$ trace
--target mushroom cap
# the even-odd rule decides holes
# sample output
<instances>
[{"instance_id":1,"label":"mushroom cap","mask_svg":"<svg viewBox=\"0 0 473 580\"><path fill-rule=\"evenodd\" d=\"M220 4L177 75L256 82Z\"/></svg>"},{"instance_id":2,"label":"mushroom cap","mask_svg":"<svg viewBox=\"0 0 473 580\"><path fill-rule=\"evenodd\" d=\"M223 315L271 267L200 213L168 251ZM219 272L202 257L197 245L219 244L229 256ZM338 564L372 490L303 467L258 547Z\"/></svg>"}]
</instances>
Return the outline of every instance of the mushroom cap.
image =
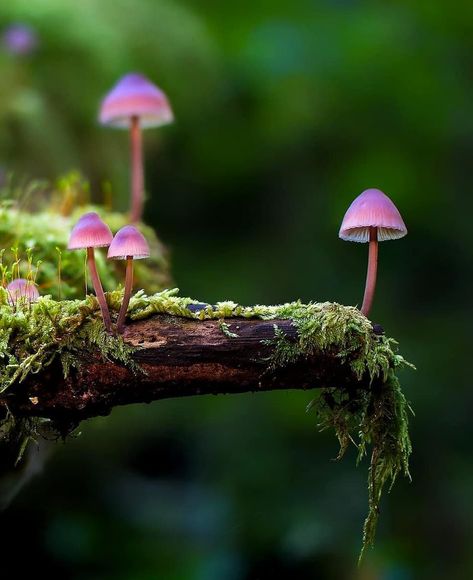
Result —
<instances>
[{"instance_id":1,"label":"mushroom cap","mask_svg":"<svg viewBox=\"0 0 473 580\"><path fill-rule=\"evenodd\" d=\"M7 285L6 289L11 301L14 305L19 299L25 298L28 302L35 302L39 297L39 292L35 284L31 281L22 278L18 278L13 280Z\"/></svg>"},{"instance_id":2,"label":"mushroom cap","mask_svg":"<svg viewBox=\"0 0 473 580\"><path fill-rule=\"evenodd\" d=\"M131 117L139 117L141 127L155 127L170 123L175 119L166 95L154 84L141 74L135 73L130 73L121 78L102 101L99 116L99 123L119 128L129 128Z\"/></svg>"},{"instance_id":3,"label":"mushroom cap","mask_svg":"<svg viewBox=\"0 0 473 580\"><path fill-rule=\"evenodd\" d=\"M6 28L3 34L3 43L7 51L16 55L26 55L32 53L37 48L39 43L37 34L35 30L27 24L19 23L15 23Z\"/></svg>"},{"instance_id":4,"label":"mushroom cap","mask_svg":"<svg viewBox=\"0 0 473 580\"><path fill-rule=\"evenodd\" d=\"M115 235L109 248L107 257L110 259L125 259L130 256L136 259L148 258L150 254L150 248L145 238L137 228L131 225L128 225L121 228Z\"/></svg>"},{"instance_id":5,"label":"mushroom cap","mask_svg":"<svg viewBox=\"0 0 473 580\"><path fill-rule=\"evenodd\" d=\"M81 217L72 229L67 248L71 250L74 249L83 249L91 247L102 247L109 246L113 239L113 235L108 225L104 223L96 212L88 212Z\"/></svg>"},{"instance_id":6,"label":"mushroom cap","mask_svg":"<svg viewBox=\"0 0 473 580\"><path fill-rule=\"evenodd\" d=\"M347 241L362 242L368 242L370 237L369 232L370 227L377 227L377 233L378 241L382 241L400 238L407 234L407 229L401 216L398 210L390 198L379 189L367 189L354 200L346 212L342 222L339 234L340 238Z\"/></svg>"}]
</instances>

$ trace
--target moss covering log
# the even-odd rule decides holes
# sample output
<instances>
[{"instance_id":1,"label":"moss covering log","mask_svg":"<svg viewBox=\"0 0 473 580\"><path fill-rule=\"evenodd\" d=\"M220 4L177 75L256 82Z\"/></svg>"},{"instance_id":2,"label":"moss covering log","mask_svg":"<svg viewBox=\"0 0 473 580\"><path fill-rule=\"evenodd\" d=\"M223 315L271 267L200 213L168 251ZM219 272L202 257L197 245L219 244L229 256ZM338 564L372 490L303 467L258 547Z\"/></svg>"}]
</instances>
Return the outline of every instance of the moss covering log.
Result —
<instances>
[{"instance_id":1,"label":"moss covering log","mask_svg":"<svg viewBox=\"0 0 473 580\"><path fill-rule=\"evenodd\" d=\"M227 324L228 330L236 335L230 338L222 331L220 322L215 320L195 320L161 314L129 324L123 336L124 343L130 350L130 364L123 364L119 357L115 361L112 352L105 356L93 345L84 344L83 352L75 352L74 368L65 375L59 358L39 372L32 373L21 382L5 392L4 399L15 416L36 416L74 423L86 418L106 414L115 406L174 397L283 389L338 388L366 388L371 382L368 370L359 375L351 364L351 356L342 361L334 344L321 351L283 365L269 363L277 347L272 344L276 337L283 337L290 347L298 344L298 332L291 320L278 319L265 321L236 318ZM382 380L382 376L376 376L374 382Z\"/></svg>"},{"instance_id":2,"label":"moss covering log","mask_svg":"<svg viewBox=\"0 0 473 580\"><path fill-rule=\"evenodd\" d=\"M363 550L373 543L382 490L388 480L392 484L400 473L409 476L408 463L411 447L408 431L409 407L397 379L397 369L408 364L396 351L396 343L373 327L370 321L355 308L332 303L290 303L282 305L245 307L230 301L210 305L176 295L178 290L166 290L147 297L141 290L132 297L124 336L111 336L104 331L96 298L89 295L85 300L59 301L43 296L35 304L23 303L11 307L4 290L0 289L0 407L3 411L0 434L3 438L16 437L23 428L25 438L31 437L44 423L66 435L84 419L109 413L115 406L181 396L265 391L280 389L320 389L312 404L320 429L333 428L340 443L340 458L352 441L357 447L359 461L371 450L369 477L369 512L364 529ZM121 303L122 291L107 293L108 304L115 320Z\"/></svg>"}]
</instances>

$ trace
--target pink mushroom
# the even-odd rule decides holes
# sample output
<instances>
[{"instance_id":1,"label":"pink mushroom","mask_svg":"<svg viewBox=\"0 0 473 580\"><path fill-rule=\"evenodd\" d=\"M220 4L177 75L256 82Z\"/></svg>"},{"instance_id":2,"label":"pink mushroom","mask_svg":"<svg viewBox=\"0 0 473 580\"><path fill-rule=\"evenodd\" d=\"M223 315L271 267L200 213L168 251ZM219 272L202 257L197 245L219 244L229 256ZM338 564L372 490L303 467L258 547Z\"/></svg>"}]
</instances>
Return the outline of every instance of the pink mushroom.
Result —
<instances>
[{"instance_id":1,"label":"pink mushroom","mask_svg":"<svg viewBox=\"0 0 473 580\"><path fill-rule=\"evenodd\" d=\"M121 78L103 100L100 109L99 119L102 124L119 128L130 128L131 150L131 188L132 194L130 219L133 223L141 220L143 211L144 193L144 172L143 168L141 128L156 127L173 122L173 113L166 96L163 92L143 75L135 73L130 73Z\"/></svg>"},{"instance_id":2,"label":"pink mushroom","mask_svg":"<svg viewBox=\"0 0 473 580\"><path fill-rule=\"evenodd\" d=\"M36 302L39 297L39 292L34 282L22 278L18 278L13 280L7 285L6 289L8 293L11 304L14 305L20 300L23 300L30 303Z\"/></svg>"},{"instance_id":3,"label":"pink mushroom","mask_svg":"<svg viewBox=\"0 0 473 580\"><path fill-rule=\"evenodd\" d=\"M3 33L3 43L6 49L10 54L17 55L28 55L34 52L38 47L39 41L37 33L33 28L26 24L18 23L8 26Z\"/></svg>"},{"instance_id":4,"label":"pink mushroom","mask_svg":"<svg viewBox=\"0 0 473 580\"><path fill-rule=\"evenodd\" d=\"M407 234L407 229L399 212L390 198L378 189L367 189L352 202L345 215L339 233L339 237L344 240L358 242L369 242L369 251L367 275L365 290L361 311L366 317L370 312L375 292L377 273L378 249L378 241L382 241L400 238Z\"/></svg>"},{"instance_id":5,"label":"pink mushroom","mask_svg":"<svg viewBox=\"0 0 473 580\"><path fill-rule=\"evenodd\" d=\"M149 257L150 253L149 245L143 235L133 226L129 225L120 229L116 234L108 250L108 258L126 260L126 275L124 297L121 306L117 323L117 332L122 333L124 328L124 324L133 286L133 260L145 258Z\"/></svg>"},{"instance_id":6,"label":"pink mushroom","mask_svg":"<svg viewBox=\"0 0 473 580\"><path fill-rule=\"evenodd\" d=\"M78 221L74 227L69 238L68 249L87 249L87 261L95 293L100 306L105 327L108 332L111 332L111 320L104 292L96 266L94 248L99 247L108 247L114 238L110 229L95 212L90 212L83 215Z\"/></svg>"}]
</instances>

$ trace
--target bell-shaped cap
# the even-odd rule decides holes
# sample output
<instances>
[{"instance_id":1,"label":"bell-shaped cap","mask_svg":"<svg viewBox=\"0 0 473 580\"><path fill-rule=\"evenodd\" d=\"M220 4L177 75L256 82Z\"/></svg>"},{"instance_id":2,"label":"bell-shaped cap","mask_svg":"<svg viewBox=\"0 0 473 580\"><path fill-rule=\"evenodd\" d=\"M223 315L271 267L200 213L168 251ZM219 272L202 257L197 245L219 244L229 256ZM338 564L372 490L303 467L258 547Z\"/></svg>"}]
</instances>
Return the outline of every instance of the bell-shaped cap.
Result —
<instances>
[{"instance_id":1,"label":"bell-shaped cap","mask_svg":"<svg viewBox=\"0 0 473 580\"><path fill-rule=\"evenodd\" d=\"M6 289L8 293L11 303L14 304L22 299L29 302L35 302L39 297L39 292L34 282L22 278L18 278L13 280L7 285Z\"/></svg>"},{"instance_id":2,"label":"bell-shaped cap","mask_svg":"<svg viewBox=\"0 0 473 580\"><path fill-rule=\"evenodd\" d=\"M155 127L170 123L175 119L166 95L154 84L141 74L135 73L130 73L121 78L106 96L102 102L100 110L99 119L102 124L120 128L129 128L131 117L138 117L141 127Z\"/></svg>"},{"instance_id":3,"label":"bell-shaped cap","mask_svg":"<svg viewBox=\"0 0 473 580\"><path fill-rule=\"evenodd\" d=\"M371 227L377 227L377 232L378 240L382 241L400 238L407 234L407 229L401 216L398 210L390 198L378 189L368 189L358 196L352 203L345 214L339 233L339 237L344 240L358 242L368 242L370 237L369 233Z\"/></svg>"},{"instance_id":4,"label":"bell-shaped cap","mask_svg":"<svg viewBox=\"0 0 473 580\"><path fill-rule=\"evenodd\" d=\"M68 244L68 249L83 249L93 247L104 247L109 246L113 239L113 235L108 225L104 223L96 212L90 212L83 215L75 225L71 232Z\"/></svg>"},{"instance_id":5,"label":"bell-shaped cap","mask_svg":"<svg viewBox=\"0 0 473 580\"><path fill-rule=\"evenodd\" d=\"M149 245L144 237L138 229L130 224L121 228L115 235L108 251L108 259L126 259L127 257L131 257L135 259L140 259L149 257L150 253Z\"/></svg>"}]
</instances>

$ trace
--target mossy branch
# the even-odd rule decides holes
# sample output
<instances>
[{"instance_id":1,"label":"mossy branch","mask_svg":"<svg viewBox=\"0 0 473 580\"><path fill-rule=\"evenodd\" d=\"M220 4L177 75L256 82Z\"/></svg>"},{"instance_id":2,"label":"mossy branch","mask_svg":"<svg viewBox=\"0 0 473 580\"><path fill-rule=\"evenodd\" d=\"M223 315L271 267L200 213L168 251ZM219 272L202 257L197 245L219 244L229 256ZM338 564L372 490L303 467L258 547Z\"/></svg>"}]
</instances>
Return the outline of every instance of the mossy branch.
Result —
<instances>
[{"instance_id":1,"label":"mossy branch","mask_svg":"<svg viewBox=\"0 0 473 580\"><path fill-rule=\"evenodd\" d=\"M165 291L149 297L139 292L132 300L128 323L123 337L108 336L103 330L95 298L91 296L84 301L55 301L44 297L36 304L13 308L4 299L2 304L3 350L0 355L8 362L0 373L0 401L17 415L79 420L109 412L114 406L180 396L283 389L334 388L366 388L383 381L389 369L396 365L399 357L392 351L390 341L374 332L369 321L353 308L330 303L305 305L296 303L273 307L262 306L244 307L231 302L223 302L212 306L176 296L176 291ZM107 294L112 313L117 311L121 297L121 292Z\"/></svg>"},{"instance_id":2,"label":"mossy branch","mask_svg":"<svg viewBox=\"0 0 473 580\"><path fill-rule=\"evenodd\" d=\"M408 460L411 450L408 432L408 405L400 388L396 373L397 368L407 363L396 352L396 343L382 334L355 308L332 303L291 303L278 306L245 307L229 301L210 305L177 296L177 290L167 290L148 297L140 291L131 300L124 337L111 336L104 332L96 299L92 295L83 301L56 301L44 296L35 304L11 306L0 288L0 357L5 363L0 369L0 408L4 407L5 419L0 424L0 436L8 437L8 424L14 425L17 433L19 420L31 426L31 418L47 419L63 434L70 432L83 419L109 413L115 406L181 396L266 391L280 389L321 389L314 405L320 428L333 427L340 443L340 458L351 441L358 446L360 460L371 447L369 486L369 514L365 524L364 547L373 542L382 490L387 481L393 482L400 473L408 475ZM122 293L118 291L106 295L114 318L120 307Z\"/></svg>"},{"instance_id":3,"label":"mossy branch","mask_svg":"<svg viewBox=\"0 0 473 580\"><path fill-rule=\"evenodd\" d=\"M62 361L67 365L65 373L60 359L25 377L20 383L12 385L0 398L15 416L34 416L51 418L58 422L78 422L89 417L107 414L115 406L174 397L288 389L334 388L343 387L349 388L368 387L370 383L368 371L358 374L351 357L341 357L341 352L335 347L295 360L284 360L284 364L280 364L277 341L283 337L290 350L297 349L298 333L292 321L280 319L270 321L237 319L226 324L226 330L215 320L193 320L163 315L155 315L150 318L128 324L123 337L123 346L129 349L129 360L115 359L113 349L105 356L99 343L84 345L84 351L65 355ZM43 353L39 352L31 357L31 363Z\"/></svg>"}]
</instances>

